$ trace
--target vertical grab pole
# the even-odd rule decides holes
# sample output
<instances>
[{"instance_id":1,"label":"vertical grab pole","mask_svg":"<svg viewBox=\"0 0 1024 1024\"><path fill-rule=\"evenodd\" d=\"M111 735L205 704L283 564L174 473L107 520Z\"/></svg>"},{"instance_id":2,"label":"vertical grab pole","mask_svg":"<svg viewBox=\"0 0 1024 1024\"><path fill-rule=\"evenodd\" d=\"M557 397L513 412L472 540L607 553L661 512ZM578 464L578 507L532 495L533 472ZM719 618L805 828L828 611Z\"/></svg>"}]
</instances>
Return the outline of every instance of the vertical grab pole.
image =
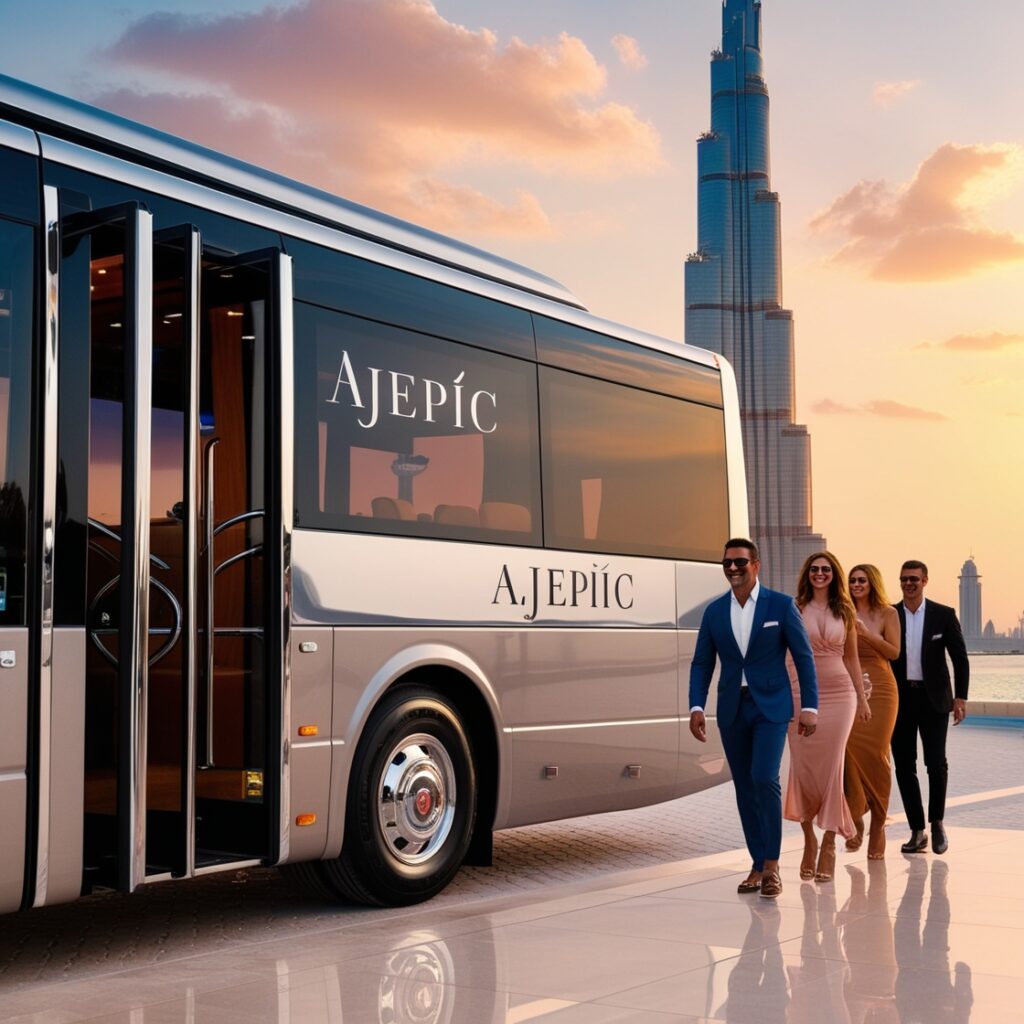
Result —
<instances>
[{"instance_id":1,"label":"vertical grab pole","mask_svg":"<svg viewBox=\"0 0 1024 1024\"><path fill-rule=\"evenodd\" d=\"M152 214L136 207L125 220L125 282L124 395L122 433L121 566L119 652L118 882L120 890L130 892L144 882L146 863L146 804L148 661L150 488L152 398L152 315L153 261Z\"/></svg>"},{"instance_id":2,"label":"vertical grab pole","mask_svg":"<svg viewBox=\"0 0 1024 1024\"><path fill-rule=\"evenodd\" d=\"M293 481L294 441L294 338L292 257L279 252L275 257L271 278L275 285L274 292L277 344L271 348L276 352L276 415L272 420L279 428L279 449L271 454L276 466L278 517L268 517L268 526L275 520L280 533L273 546L275 562L273 571L280 596L278 611L280 618L280 715L279 838L277 863L285 863L289 860L291 820L290 779L291 715L291 650L290 641L292 602L291 547L294 516Z\"/></svg>"},{"instance_id":3,"label":"vertical grab pole","mask_svg":"<svg viewBox=\"0 0 1024 1024\"><path fill-rule=\"evenodd\" d=\"M214 646L215 618L214 612L215 584L214 546L215 528L215 448L220 442L220 438L213 438L208 442L204 455L204 574L205 592L204 621L205 647L205 717L206 725L205 746L202 768L214 768L214 727L213 716L215 655Z\"/></svg>"},{"instance_id":4,"label":"vertical grab pole","mask_svg":"<svg viewBox=\"0 0 1024 1024\"><path fill-rule=\"evenodd\" d=\"M197 577L198 556L197 501L198 449L200 370L200 340L201 238L198 229L192 228L187 234L186 247L185 314L187 318L186 385L184 428L184 480L183 493L185 544L184 558L185 600L183 631L183 656L185 675L185 747L183 761L185 831L184 874L188 878L195 874L195 775L197 763L197 727L196 723L198 654L197 647Z\"/></svg>"},{"instance_id":5,"label":"vertical grab pole","mask_svg":"<svg viewBox=\"0 0 1024 1024\"><path fill-rule=\"evenodd\" d=\"M41 496L41 566L39 655L40 679L39 732L37 779L38 787L38 821L36 867L33 906L45 906L48 888L50 820L50 781L54 599L53 580L56 515L58 400L58 314L61 243L58 189L46 184L43 189L45 241L45 345L43 373Z\"/></svg>"}]
</instances>

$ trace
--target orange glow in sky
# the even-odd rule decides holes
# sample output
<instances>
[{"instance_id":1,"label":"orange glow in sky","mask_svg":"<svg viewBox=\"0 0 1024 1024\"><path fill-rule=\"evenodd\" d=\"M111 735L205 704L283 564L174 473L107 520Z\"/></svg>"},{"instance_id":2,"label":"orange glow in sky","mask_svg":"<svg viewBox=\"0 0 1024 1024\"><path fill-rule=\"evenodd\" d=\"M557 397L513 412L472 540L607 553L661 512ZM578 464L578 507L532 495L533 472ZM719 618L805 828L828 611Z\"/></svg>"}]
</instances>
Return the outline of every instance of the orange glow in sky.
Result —
<instances>
[{"instance_id":1,"label":"orange glow in sky","mask_svg":"<svg viewBox=\"0 0 1024 1024\"><path fill-rule=\"evenodd\" d=\"M721 41L719 0L635 0L631 3L467 0L229 0L125 0L116 17L95 19L76 4L16 5L0 38L0 63L7 73L111 109L525 262L565 282L593 312L679 339L682 333L682 261L696 245L696 137L709 124L709 52ZM1010 0L970 4L764 0L764 48L772 114L772 185L782 200L784 302L796 315L798 420L811 428L815 525L844 564L867 560L880 565L894 595L900 560L919 557L931 566L930 597L956 606L959 566L973 552L983 579L983 615L1001 631L1015 626L1024 606L1024 547L1015 536L1024 503L1024 405L1019 397L1024 371L1024 146L1019 109L1019 41L1024 33L1024 8Z\"/></svg>"}]
</instances>

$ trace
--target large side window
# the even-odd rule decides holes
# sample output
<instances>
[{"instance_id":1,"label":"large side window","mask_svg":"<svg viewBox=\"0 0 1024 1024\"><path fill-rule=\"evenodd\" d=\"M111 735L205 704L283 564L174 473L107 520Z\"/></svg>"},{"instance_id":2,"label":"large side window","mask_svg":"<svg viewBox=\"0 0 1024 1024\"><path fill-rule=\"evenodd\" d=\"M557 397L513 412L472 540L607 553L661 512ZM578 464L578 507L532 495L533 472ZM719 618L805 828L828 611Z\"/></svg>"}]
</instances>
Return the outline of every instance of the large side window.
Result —
<instances>
[{"instance_id":1,"label":"large side window","mask_svg":"<svg viewBox=\"0 0 1024 1024\"><path fill-rule=\"evenodd\" d=\"M296 526L533 545L541 541L537 423L536 367L532 363L297 302L296 307Z\"/></svg>"},{"instance_id":2,"label":"large side window","mask_svg":"<svg viewBox=\"0 0 1024 1024\"><path fill-rule=\"evenodd\" d=\"M25 624L25 584L27 509L30 483L29 438L33 315L33 263L34 227L0 219L0 625Z\"/></svg>"},{"instance_id":3,"label":"large side window","mask_svg":"<svg viewBox=\"0 0 1024 1024\"><path fill-rule=\"evenodd\" d=\"M540 376L545 545L605 553L644 555L714 561L720 556L721 540L728 513L724 421L720 409L542 366Z\"/></svg>"}]
</instances>

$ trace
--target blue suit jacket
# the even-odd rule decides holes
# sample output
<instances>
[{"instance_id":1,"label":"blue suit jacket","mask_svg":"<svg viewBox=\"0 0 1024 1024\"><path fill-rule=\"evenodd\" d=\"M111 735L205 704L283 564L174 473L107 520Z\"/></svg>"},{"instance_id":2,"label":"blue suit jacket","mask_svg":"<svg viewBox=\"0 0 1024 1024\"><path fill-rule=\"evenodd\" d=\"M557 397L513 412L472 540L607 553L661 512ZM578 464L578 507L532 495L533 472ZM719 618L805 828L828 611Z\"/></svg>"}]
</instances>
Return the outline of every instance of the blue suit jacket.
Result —
<instances>
[{"instance_id":1,"label":"blue suit jacket","mask_svg":"<svg viewBox=\"0 0 1024 1024\"><path fill-rule=\"evenodd\" d=\"M732 594L728 592L708 605L704 613L691 666L689 694L691 706L705 707L716 658L721 661L721 673L718 684L717 718L720 726L729 726L736 718L740 700L741 676L745 674L751 694L762 714L771 722L787 722L794 717L792 694L785 658L787 650L792 654L798 676L802 708L818 708L817 680L812 651L801 616L792 597L762 587L759 592L746 656L741 655L732 630L730 613Z\"/></svg>"}]
</instances>

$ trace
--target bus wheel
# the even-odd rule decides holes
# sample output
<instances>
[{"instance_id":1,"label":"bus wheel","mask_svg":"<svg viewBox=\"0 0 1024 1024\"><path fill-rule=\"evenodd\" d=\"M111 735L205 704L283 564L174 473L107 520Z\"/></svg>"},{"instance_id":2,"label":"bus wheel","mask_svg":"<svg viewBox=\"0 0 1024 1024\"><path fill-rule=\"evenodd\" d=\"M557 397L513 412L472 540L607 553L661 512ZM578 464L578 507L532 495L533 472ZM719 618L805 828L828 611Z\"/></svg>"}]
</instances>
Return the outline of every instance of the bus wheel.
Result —
<instances>
[{"instance_id":1,"label":"bus wheel","mask_svg":"<svg viewBox=\"0 0 1024 1024\"><path fill-rule=\"evenodd\" d=\"M386 697L373 715L357 748L350 778L344 845L339 859L321 863L325 875L333 881L340 894L360 902L381 905L405 905L428 899L443 889L456 873L467 851L475 823L477 788L471 745L456 710L443 696L426 686L403 686Z\"/></svg>"}]
</instances>

